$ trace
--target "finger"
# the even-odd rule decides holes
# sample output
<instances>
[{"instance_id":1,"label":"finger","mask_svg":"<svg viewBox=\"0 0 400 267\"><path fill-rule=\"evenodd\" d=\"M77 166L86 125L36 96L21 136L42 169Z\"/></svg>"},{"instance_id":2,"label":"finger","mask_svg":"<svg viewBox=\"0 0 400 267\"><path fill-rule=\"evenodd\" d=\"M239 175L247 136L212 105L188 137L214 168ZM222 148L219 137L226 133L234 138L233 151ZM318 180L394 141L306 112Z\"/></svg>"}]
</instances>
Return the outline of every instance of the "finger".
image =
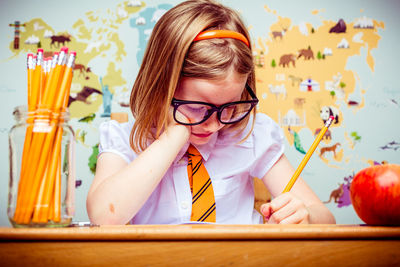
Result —
<instances>
[{"instance_id":1,"label":"finger","mask_svg":"<svg viewBox=\"0 0 400 267\"><path fill-rule=\"evenodd\" d=\"M272 215L270 216L270 220L275 223L279 223L294 214L297 210L295 205L291 202L289 202L284 206L279 209L280 210L273 211Z\"/></svg>"},{"instance_id":2,"label":"finger","mask_svg":"<svg viewBox=\"0 0 400 267\"><path fill-rule=\"evenodd\" d=\"M270 204L271 203L266 203L261 205L260 210L261 214L266 218L267 221L270 216L272 212L272 210Z\"/></svg>"},{"instance_id":3,"label":"finger","mask_svg":"<svg viewBox=\"0 0 400 267\"><path fill-rule=\"evenodd\" d=\"M174 114L173 116L174 109L171 105L168 112L168 124L170 124L174 122L174 117L173 119Z\"/></svg>"},{"instance_id":4,"label":"finger","mask_svg":"<svg viewBox=\"0 0 400 267\"><path fill-rule=\"evenodd\" d=\"M275 203L272 203L272 207L273 209L280 206L278 210L274 210L272 216L271 214L271 218L274 222L279 223L285 219L291 216L299 210L306 210L304 205L303 202L296 198L291 194L287 193L276 199L279 200ZM276 204L276 206L274 207L274 204Z\"/></svg>"},{"instance_id":5,"label":"finger","mask_svg":"<svg viewBox=\"0 0 400 267\"><path fill-rule=\"evenodd\" d=\"M191 119L184 114L182 113L178 110L175 111L175 116L178 121L185 123L190 123L191 121Z\"/></svg>"},{"instance_id":6,"label":"finger","mask_svg":"<svg viewBox=\"0 0 400 267\"><path fill-rule=\"evenodd\" d=\"M289 202L290 202L290 195L284 194L282 194L272 200L269 204L269 212L268 216L265 216L266 220L266 223L271 224L278 224L280 220L279 214L280 213L276 214L275 213ZM278 218L277 216L278 214Z\"/></svg>"},{"instance_id":7,"label":"finger","mask_svg":"<svg viewBox=\"0 0 400 267\"><path fill-rule=\"evenodd\" d=\"M266 224L277 224L280 223L276 221L274 217L270 216L266 222Z\"/></svg>"},{"instance_id":8,"label":"finger","mask_svg":"<svg viewBox=\"0 0 400 267\"><path fill-rule=\"evenodd\" d=\"M279 223L281 224L308 224L309 222L308 217L309 219L309 215L306 209L302 209L295 212L295 213L284 219Z\"/></svg>"},{"instance_id":9,"label":"finger","mask_svg":"<svg viewBox=\"0 0 400 267\"><path fill-rule=\"evenodd\" d=\"M180 112L177 110L176 109L175 115L176 119L181 122L185 123L189 123L189 119Z\"/></svg>"},{"instance_id":10,"label":"finger","mask_svg":"<svg viewBox=\"0 0 400 267\"><path fill-rule=\"evenodd\" d=\"M171 107L170 106L168 118L167 122L169 126L174 125L178 125L182 126L183 125L179 123L175 120L174 115L174 109ZM183 114L178 111L176 111L175 116L178 120L187 123L189 123L189 121ZM191 131L191 127L190 125L185 125L185 126L188 130L190 134Z\"/></svg>"},{"instance_id":11,"label":"finger","mask_svg":"<svg viewBox=\"0 0 400 267\"><path fill-rule=\"evenodd\" d=\"M288 203L290 202L293 197L292 196L290 193L285 193L281 195L280 195L275 198L270 202L272 210L275 211L279 210L280 209Z\"/></svg>"}]
</instances>

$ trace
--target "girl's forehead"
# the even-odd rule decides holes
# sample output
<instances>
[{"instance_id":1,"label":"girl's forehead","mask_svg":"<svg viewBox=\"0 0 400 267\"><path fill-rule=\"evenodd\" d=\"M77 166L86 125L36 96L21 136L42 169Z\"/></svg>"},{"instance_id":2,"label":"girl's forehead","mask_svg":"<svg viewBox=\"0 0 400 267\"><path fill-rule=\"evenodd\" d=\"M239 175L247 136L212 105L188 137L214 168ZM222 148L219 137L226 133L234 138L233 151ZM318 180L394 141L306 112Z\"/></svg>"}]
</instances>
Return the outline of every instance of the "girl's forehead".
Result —
<instances>
[{"instance_id":1,"label":"girl's forehead","mask_svg":"<svg viewBox=\"0 0 400 267\"><path fill-rule=\"evenodd\" d=\"M180 85L184 85L189 84L202 86L205 85L222 86L226 87L228 85L242 84L246 82L248 77L248 74L244 74L238 73L238 72L231 69L229 69L224 73L216 77L211 78L191 77L181 77L180 80Z\"/></svg>"},{"instance_id":2,"label":"girl's forehead","mask_svg":"<svg viewBox=\"0 0 400 267\"><path fill-rule=\"evenodd\" d=\"M175 93L175 97L184 100L203 101L212 103L217 104L223 104L227 102L235 101L239 100L245 87L247 79L247 75L234 75L228 74L228 75L219 79L206 79L187 77L183 77L180 81L177 89Z\"/></svg>"}]
</instances>

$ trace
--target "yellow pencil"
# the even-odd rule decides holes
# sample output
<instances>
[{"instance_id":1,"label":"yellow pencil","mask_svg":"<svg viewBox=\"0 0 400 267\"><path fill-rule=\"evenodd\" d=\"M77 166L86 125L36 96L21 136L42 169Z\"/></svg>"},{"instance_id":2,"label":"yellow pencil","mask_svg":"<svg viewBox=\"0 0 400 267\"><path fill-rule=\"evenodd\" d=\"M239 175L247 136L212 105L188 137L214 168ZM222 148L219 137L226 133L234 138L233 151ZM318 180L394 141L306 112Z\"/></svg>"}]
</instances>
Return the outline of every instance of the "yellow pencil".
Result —
<instances>
[{"instance_id":1,"label":"yellow pencil","mask_svg":"<svg viewBox=\"0 0 400 267\"><path fill-rule=\"evenodd\" d=\"M288 183L282 193L289 192L299 176L302 171L310 158L323 137L331 124L333 123L334 117L330 116L328 120L326 121L324 126L319 133L309 149L298 167Z\"/></svg>"}]
</instances>

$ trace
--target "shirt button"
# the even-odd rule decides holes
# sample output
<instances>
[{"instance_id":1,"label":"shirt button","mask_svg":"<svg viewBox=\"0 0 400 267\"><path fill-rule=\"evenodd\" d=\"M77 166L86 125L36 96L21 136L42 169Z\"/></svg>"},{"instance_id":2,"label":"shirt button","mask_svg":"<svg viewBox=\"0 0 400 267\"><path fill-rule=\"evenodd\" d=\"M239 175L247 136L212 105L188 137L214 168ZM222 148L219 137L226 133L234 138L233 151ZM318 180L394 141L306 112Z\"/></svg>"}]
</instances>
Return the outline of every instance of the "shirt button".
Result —
<instances>
[{"instance_id":1,"label":"shirt button","mask_svg":"<svg viewBox=\"0 0 400 267\"><path fill-rule=\"evenodd\" d=\"M181 208L186 210L187 209L189 208L189 204L188 201L182 201L181 204Z\"/></svg>"}]
</instances>

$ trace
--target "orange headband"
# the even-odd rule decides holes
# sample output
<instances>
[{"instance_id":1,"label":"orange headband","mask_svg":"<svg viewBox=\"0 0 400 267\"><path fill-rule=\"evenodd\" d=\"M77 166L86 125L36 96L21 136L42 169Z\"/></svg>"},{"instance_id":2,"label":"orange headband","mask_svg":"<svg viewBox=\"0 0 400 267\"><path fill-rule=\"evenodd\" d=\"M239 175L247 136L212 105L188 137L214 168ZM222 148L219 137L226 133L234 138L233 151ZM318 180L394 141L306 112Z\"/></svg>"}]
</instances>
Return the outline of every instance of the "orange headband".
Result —
<instances>
[{"instance_id":1,"label":"orange headband","mask_svg":"<svg viewBox=\"0 0 400 267\"><path fill-rule=\"evenodd\" d=\"M198 41L207 39L218 38L231 38L239 40L246 44L249 48L249 43L246 37L242 34L234 31L226 30L209 30L211 31L207 31L201 32L197 35L193 41Z\"/></svg>"}]
</instances>

